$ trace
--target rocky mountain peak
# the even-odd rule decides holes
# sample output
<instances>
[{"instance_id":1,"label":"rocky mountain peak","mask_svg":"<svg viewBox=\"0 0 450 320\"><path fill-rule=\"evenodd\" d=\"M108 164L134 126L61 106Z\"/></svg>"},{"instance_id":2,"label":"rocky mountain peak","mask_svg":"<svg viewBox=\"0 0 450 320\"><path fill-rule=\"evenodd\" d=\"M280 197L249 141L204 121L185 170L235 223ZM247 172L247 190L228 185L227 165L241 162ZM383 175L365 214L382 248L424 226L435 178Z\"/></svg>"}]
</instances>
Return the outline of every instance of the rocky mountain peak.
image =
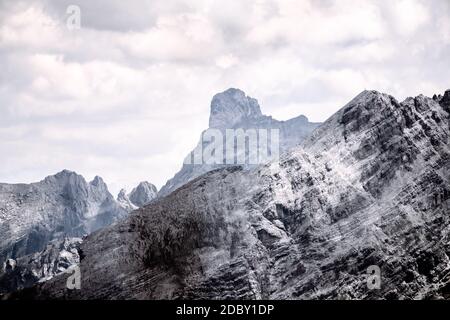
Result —
<instances>
[{"instance_id":1,"label":"rocky mountain peak","mask_svg":"<svg viewBox=\"0 0 450 320\"><path fill-rule=\"evenodd\" d=\"M130 200L135 206L140 207L141 207L147 204L157 197L157 188L152 184L146 181L139 183L139 185L135 188L132 191L128 196Z\"/></svg>"},{"instance_id":2,"label":"rocky mountain peak","mask_svg":"<svg viewBox=\"0 0 450 320\"><path fill-rule=\"evenodd\" d=\"M97 176L95 176L95 177L90 183L91 185L96 186L101 186L106 185L104 181L101 177Z\"/></svg>"},{"instance_id":3,"label":"rocky mountain peak","mask_svg":"<svg viewBox=\"0 0 450 320\"><path fill-rule=\"evenodd\" d=\"M223 92L217 94L212 98L209 125L210 128L220 128L231 127L235 124L247 119L257 118L262 116L261 110L257 100L247 96L242 90L231 88Z\"/></svg>"},{"instance_id":4,"label":"rocky mountain peak","mask_svg":"<svg viewBox=\"0 0 450 320\"><path fill-rule=\"evenodd\" d=\"M450 113L450 89L446 91L442 97L439 102L444 109L445 110L449 113Z\"/></svg>"},{"instance_id":5,"label":"rocky mountain peak","mask_svg":"<svg viewBox=\"0 0 450 320\"><path fill-rule=\"evenodd\" d=\"M120 207L109 192L106 183L98 175L90 184L80 175L70 170L64 170L56 174L47 177L42 181L29 184L0 184L0 238L0 265L9 258L13 259L42 250L50 241L66 237L81 237L125 217L127 211Z\"/></svg>"},{"instance_id":6,"label":"rocky mountain peak","mask_svg":"<svg viewBox=\"0 0 450 320\"><path fill-rule=\"evenodd\" d=\"M392 99L396 100L393 97L387 94L374 90L364 90L348 103L348 106L353 105L357 105L367 107L369 108L377 105L373 103L379 101L379 105L383 103L389 103Z\"/></svg>"},{"instance_id":7,"label":"rocky mountain peak","mask_svg":"<svg viewBox=\"0 0 450 320\"><path fill-rule=\"evenodd\" d=\"M271 116L263 115L257 100L247 96L242 90L231 88L223 92L216 94L213 98L211 104L211 111L209 123L209 128L219 129L223 134L226 129L254 129L279 130L279 146L281 152L285 151L303 141L320 123L309 122L307 117L302 115L285 121L280 121L273 118ZM191 180L209 171L225 166L227 164L219 163L211 165L204 163L193 165L185 162L180 171L161 188L158 194L159 197L164 196ZM190 159L193 153L198 152L208 144L201 138L195 149L185 159ZM248 153L244 147L235 152ZM245 170L251 167L244 164Z\"/></svg>"},{"instance_id":8,"label":"rocky mountain peak","mask_svg":"<svg viewBox=\"0 0 450 320\"><path fill-rule=\"evenodd\" d=\"M55 174L55 176L68 176L75 175L77 174L73 171L65 169L63 169L63 170Z\"/></svg>"},{"instance_id":9,"label":"rocky mountain peak","mask_svg":"<svg viewBox=\"0 0 450 320\"><path fill-rule=\"evenodd\" d=\"M75 199L86 198L89 192L89 186L83 176L80 175L75 172L68 170L64 170L51 176L46 177L43 182L47 185L50 190L59 190L62 194L69 199Z\"/></svg>"},{"instance_id":10,"label":"rocky mountain peak","mask_svg":"<svg viewBox=\"0 0 450 320\"><path fill-rule=\"evenodd\" d=\"M301 115L299 116L288 120L286 121L295 122L297 124L307 124L309 123L309 119L305 115Z\"/></svg>"},{"instance_id":11,"label":"rocky mountain peak","mask_svg":"<svg viewBox=\"0 0 450 320\"><path fill-rule=\"evenodd\" d=\"M447 101L450 100L450 89L449 89L445 91L444 96L444 97Z\"/></svg>"},{"instance_id":12,"label":"rocky mountain peak","mask_svg":"<svg viewBox=\"0 0 450 320\"><path fill-rule=\"evenodd\" d=\"M400 109L400 104L395 98L387 94L372 90L371 91L365 90L349 103L336 113L334 117L339 119L340 126L344 131L344 138L351 134L359 132L372 126L377 122L389 116L393 113Z\"/></svg>"},{"instance_id":13,"label":"rocky mountain peak","mask_svg":"<svg viewBox=\"0 0 450 320\"><path fill-rule=\"evenodd\" d=\"M126 191L125 189L121 189L117 197L117 199L118 201L129 200L128 195L127 197Z\"/></svg>"},{"instance_id":14,"label":"rocky mountain peak","mask_svg":"<svg viewBox=\"0 0 450 320\"><path fill-rule=\"evenodd\" d=\"M110 195L108 189L107 185L101 177L97 176L89 183L92 189L95 189L98 193L103 194L107 194L108 196Z\"/></svg>"},{"instance_id":15,"label":"rocky mountain peak","mask_svg":"<svg viewBox=\"0 0 450 320\"><path fill-rule=\"evenodd\" d=\"M65 169L53 175L47 176L44 181L53 182L66 182L70 180L77 180L84 179L82 176L77 174L76 172Z\"/></svg>"},{"instance_id":16,"label":"rocky mountain peak","mask_svg":"<svg viewBox=\"0 0 450 320\"><path fill-rule=\"evenodd\" d=\"M117 201L121 207L125 209L126 211L130 212L138 208L138 207L133 204L129 198L125 189L121 189L117 197Z\"/></svg>"}]
</instances>

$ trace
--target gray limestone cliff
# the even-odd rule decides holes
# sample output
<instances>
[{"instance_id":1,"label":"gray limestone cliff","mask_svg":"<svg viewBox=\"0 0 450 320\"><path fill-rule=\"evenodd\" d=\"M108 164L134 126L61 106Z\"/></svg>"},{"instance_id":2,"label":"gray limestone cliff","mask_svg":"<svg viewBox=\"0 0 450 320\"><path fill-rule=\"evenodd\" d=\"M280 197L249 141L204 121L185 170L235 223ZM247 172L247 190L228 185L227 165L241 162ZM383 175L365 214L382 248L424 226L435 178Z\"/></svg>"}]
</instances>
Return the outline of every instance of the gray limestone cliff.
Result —
<instances>
[{"instance_id":1,"label":"gray limestone cliff","mask_svg":"<svg viewBox=\"0 0 450 320\"><path fill-rule=\"evenodd\" d=\"M169 194L130 214L125 220L88 236L80 246L82 283L81 290L67 290L65 283L67 276L63 274L25 290L3 297L11 299L30 297L36 299L339 299L450 299L450 154L448 94L434 99L420 96L399 102L391 96L373 91L364 91L322 124L298 146L283 154L280 160L247 170L237 166L214 170L190 181ZM380 269L380 288L375 290L368 285L368 270L374 266ZM244 113L253 108L251 103Z\"/></svg>"},{"instance_id":2,"label":"gray limestone cliff","mask_svg":"<svg viewBox=\"0 0 450 320\"><path fill-rule=\"evenodd\" d=\"M135 206L140 207L141 207L149 203L154 199L157 197L157 188L152 184L148 182L144 181L144 182L139 183L139 185L131 191L131 192L128 196L130 200Z\"/></svg>"},{"instance_id":3,"label":"gray limestone cliff","mask_svg":"<svg viewBox=\"0 0 450 320\"><path fill-rule=\"evenodd\" d=\"M203 138L205 134L213 130L221 130L225 139L226 129L241 129L245 130L252 129L279 129L279 151L283 152L302 142L319 124L310 122L305 116L301 116L285 121L279 121L269 116L263 115L257 100L247 96L242 90L231 88L223 92L215 95L212 100L210 108L209 128L202 133L200 141L192 153L202 153L208 144ZM162 187L157 196L164 196L175 190L195 178L209 171L229 166L224 160L221 164L196 163L190 164L185 162L180 171ZM248 152L244 146L237 146L236 154ZM244 164L244 168L247 169L254 166Z\"/></svg>"},{"instance_id":4,"label":"gray limestone cliff","mask_svg":"<svg viewBox=\"0 0 450 320\"><path fill-rule=\"evenodd\" d=\"M13 259L41 251L46 248L47 244L53 240L59 240L69 237L81 237L101 228L111 224L127 216L127 211L120 207L109 192L107 187L103 180L97 176L90 182L86 182L84 178L74 172L65 170L55 175L50 176L39 182L28 184L0 184L0 265L9 258Z\"/></svg>"}]
</instances>

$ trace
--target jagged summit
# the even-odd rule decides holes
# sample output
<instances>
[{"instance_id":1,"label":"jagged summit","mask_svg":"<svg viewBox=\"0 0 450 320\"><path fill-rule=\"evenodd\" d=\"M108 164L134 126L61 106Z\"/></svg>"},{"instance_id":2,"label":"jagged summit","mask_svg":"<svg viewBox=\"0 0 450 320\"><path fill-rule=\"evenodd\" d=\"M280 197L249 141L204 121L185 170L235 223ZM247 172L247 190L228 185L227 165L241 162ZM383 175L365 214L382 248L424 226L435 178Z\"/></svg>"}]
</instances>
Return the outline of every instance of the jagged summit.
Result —
<instances>
[{"instance_id":1,"label":"jagged summit","mask_svg":"<svg viewBox=\"0 0 450 320\"><path fill-rule=\"evenodd\" d=\"M156 198L158 192L156 186L146 181L142 181L136 188L134 188L128 196L130 200L135 206L140 207L141 207L149 203L154 199Z\"/></svg>"},{"instance_id":2,"label":"jagged summit","mask_svg":"<svg viewBox=\"0 0 450 320\"><path fill-rule=\"evenodd\" d=\"M444 95L438 94L440 95L435 95L433 96L433 100L434 100L440 104L449 114L450 112L450 89L449 89L445 91Z\"/></svg>"},{"instance_id":3,"label":"jagged summit","mask_svg":"<svg viewBox=\"0 0 450 320\"><path fill-rule=\"evenodd\" d=\"M241 129L245 130L252 129L268 129L266 130L278 129L280 138L280 151L285 151L303 141L319 124L310 122L306 116L301 115L289 120L283 121L279 121L269 116L262 114L260 107L257 100L246 95L241 89L231 88L223 92L216 94L213 98L211 104L211 111L209 123L209 129L218 129L223 132L227 129ZM162 187L157 196L164 196L191 180L207 172L223 166L223 164L214 165L200 164L194 165L184 165L179 172ZM205 141L200 141L194 151L206 146ZM237 150L238 153L245 153L245 150Z\"/></svg>"},{"instance_id":4,"label":"jagged summit","mask_svg":"<svg viewBox=\"0 0 450 320\"><path fill-rule=\"evenodd\" d=\"M85 179L83 177L75 172L70 170L65 169L55 174L47 176L44 180L54 181L55 180L65 180L71 178L71 177L76 178L81 178Z\"/></svg>"},{"instance_id":5,"label":"jagged summit","mask_svg":"<svg viewBox=\"0 0 450 320\"><path fill-rule=\"evenodd\" d=\"M130 212L138 208L138 206L134 205L129 198L129 197L127 194L125 189L121 189L117 197L117 201L121 207Z\"/></svg>"},{"instance_id":6,"label":"jagged summit","mask_svg":"<svg viewBox=\"0 0 450 320\"><path fill-rule=\"evenodd\" d=\"M440 94L434 94L433 98L434 100L438 100L438 101L445 97L446 99L450 99L450 89L447 89L444 93L444 95Z\"/></svg>"},{"instance_id":7,"label":"jagged summit","mask_svg":"<svg viewBox=\"0 0 450 320\"><path fill-rule=\"evenodd\" d=\"M0 265L5 259L18 257L42 250L49 241L70 237L80 237L112 223L124 217L128 212L120 207L108 190L106 183L98 176L88 183L83 176L69 170L64 170L48 177L41 181L29 184L0 184Z\"/></svg>"},{"instance_id":8,"label":"jagged summit","mask_svg":"<svg viewBox=\"0 0 450 320\"><path fill-rule=\"evenodd\" d=\"M322 143L328 147L330 147L334 144L338 143L341 139L348 139L352 133L357 133L364 130L364 128L370 128L378 121L377 119L382 116L382 110L390 110L399 109L400 104L393 96L374 90L364 90L344 106L331 116L303 142L304 147L314 145L317 147ZM321 143L317 142L321 139Z\"/></svg>"},{"instance_id":9,"label":"jagged summit","mask_svg":"<svg viewBox=\"0 0 450 320\"><path fill-rule=\"evenodd\" d=\"M51 176L61 177L65 176L78 175L76 172L66 169L64 169L59 172Z\"/></svg>"},{"instance_id":10,"label":"jagged summit","mask_svg":"<svg viewBox=\"0 0 450 320\"><path fill-rule=\"evenodd\" d=\"M86 181L82 175L74 171L66 169L63 169L55 174L47 176L44 180L47 179L60 180L69 178L74 177L72 178L82 179ZM98 176L95 176L93 180L89 182L89 184L99 186L97 185L101 185L105 184L103 178L97 175Z\"/></svg>"},{"instance_id":11,"label":"jagged summit","mask_svg":"<svg viewBox=\"0 0 450 320\"><path fill-rule=\"evenodd\" d=\"M294 122L298 124L305 124L309 123L309 119L305 115L301 115L299 116L298 116L294 118L284 121L285 122Z\"/></svg>"},{"instance_id":12,"label":"jagged summit","mask_svg":"<svg viewBox=\"0 0 450 320\"><path fill-rule=\"evenodd\" d=\"M247 119L251 119L263 116L257 100L248 96L240 89L231 88L223 92L216 94L213 98L211 103L209 125L210 128L222 128L231 127L235 124Z\"/></svg>"},{"instance_id":13,"label":"jagged summit","mask_svg":"<svg viewBox=\"0 0 450 320\"><path fill-rule=\"evenodd\" d=\"M64 170L53 175L47 176L43 181L35 183L29 185L23 184L29 188L51 192L59 192L69 199L80 199L88 197L90 190L90 186L82 175L80 175L73 171L68 170Z\"/></svg>"},{"instance_id":14,"label":"jagged summit","mask_svg":"<svg viewBox=\"0 0 450 320\"><path fill-rule=\"evenodd\" d=\"M374 90L364 90L349 102L347 105L364 105L372 100L377 99L388 101L393 100L391 99L396 99L390 95Z\"/></svg>"},{"instance_id":15,"label":"jagged summit","mask_svg":"<svg viewBox=\"0 0 450 320\"><path fill-rule=\"evenodd\" d=\"M92 185L97 186L104 185L105 183L103 179L99 176L95 176L93 180L89 183Z\"/></svg>"},{"instance_id":16,"label":"jagged summit","mask_svg":"<svg viewBox=\"0 0 450 320\"><path fill-rule=\"evenodd\" d=\"M119 192L117 198L118 201L129 200L128 195L126 193L126 189L124 189L122 188Z\"/></svg>"}]
</instances>

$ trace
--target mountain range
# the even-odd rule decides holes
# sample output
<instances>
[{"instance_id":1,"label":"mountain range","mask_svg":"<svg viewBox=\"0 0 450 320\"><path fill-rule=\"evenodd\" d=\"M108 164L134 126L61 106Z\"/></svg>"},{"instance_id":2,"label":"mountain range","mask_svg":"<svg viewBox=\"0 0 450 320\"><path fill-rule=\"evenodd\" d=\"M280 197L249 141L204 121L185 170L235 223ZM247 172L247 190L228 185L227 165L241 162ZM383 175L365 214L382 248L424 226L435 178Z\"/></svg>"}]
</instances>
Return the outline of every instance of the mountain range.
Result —
<instances>
[{"instance_id":1,"label":"mountain range","mask_svg":"<svg viewBox=\"0 0 450 320\"><path fill-rule=\"evenodd\" d=\"M148 182L142 182L128 195L123 195L127 199L131 198L127 206L120 197L117 202L109 192L106 183L98 176L88 183L81 175L68 170L64 170L54 175L50 176L39 182L28 184L0 184L0 267L0 293L27 286L37 281L48 279L57 274L64 271L73 264L80 261L77 253L73 258L68 256L67 243L73 244L71 250L81 242L83 237L99 229L112 224L126 217L128 213L149 202L156 197L156 187ZM8 279L8 284L2 285L2 274L11 266L18 267L19 273L12 282ZM61 259L70 261L71 263L60 264ZM62 248L58 252L55 248ZM51 252L50 259L47 252Z\"/></svg>"},{"instance_id":2,"label":"mountain range","mask_svg":"<svg viewBox=\"0 0 450 320\"><path fill-rule=\"evenodd\" d=\"M276 121L261 115L256 100L243 96L240 91L233 89L213 98L210 126L221 128L239 123L268 123L293 134L280 134L286 145L279 160L255 166L226 166L204 173L183 167L184 172L167 184L162 193L142 207L133 211L117 222L89 234L75 249L81 273L81 290L67 290L67 274L62 273L25 289L3 295L8 299L339 299L425 299L450 297L450 262L449 215L450 193L450 90L430 98L422 95L399 102L392 96L374 91L364 91L324 122L303 135L300 123L307 123L303 117L291 123ZM85 214L81 230L93 231L100 223L121 216L100 210L98 214ZM19 269L16 260L7 260L0 283L11 283ZM85 199L99 199L92 196L100 184L98 180L86 193ZM379 286L371 285L372 269L378 278ZM59 247L70 252L74 248L66 243Z\"/></svg>"},{"instance_id":3,"label":"mountain range","mask_svg":"<svg viewBox=\"0 0 450 320\"><path fill-rule=\"evenodd\" d=\"M184 165L181 171L158 192L154 185L146 181L142 182L129 193L122 188L115 201L100 176L89 183L81 176L73 172L65 170L38 183L14 185L6 184L0 185L0 211L4 213L0 218L0 227L11 232L4 232L0 238L0 267L0 293L12 291L29 286L36 282L45 281L60 273L64 272L71 266L79 262L79 254L69 255L71 263L60 263L60 259L66 262L69 250L65 250L67 243L78 245L82 242L82 238L95 231L121 220L130 212L143 206L183 185L201 174L226 165L208 165L203 163L194 165ZM243 91L236 89L229 89L214 96L211 103L210 128L242 128L247 129L274 128L281 129L281 146L284 150L302 141L304 137L316 127L317 123L311 123L303 116L284 122L275 120L262 114L257 100L246 96ZM61 247L61 254L57 253Z\"/></svg>"}]
</instances>

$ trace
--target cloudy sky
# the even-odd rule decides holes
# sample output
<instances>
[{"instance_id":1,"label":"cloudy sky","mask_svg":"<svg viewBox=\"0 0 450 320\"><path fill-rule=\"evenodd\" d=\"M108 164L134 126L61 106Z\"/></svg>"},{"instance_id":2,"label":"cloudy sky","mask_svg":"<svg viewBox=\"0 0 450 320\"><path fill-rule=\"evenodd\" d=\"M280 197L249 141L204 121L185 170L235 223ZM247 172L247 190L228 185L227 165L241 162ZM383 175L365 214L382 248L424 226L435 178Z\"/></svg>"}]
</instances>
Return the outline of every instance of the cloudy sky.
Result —
<instances>
[{"instance_id":1,"label":"cloudy sky","mask_svg":"<svg viewBox=\"0 0 450 320\"><path fill-rule=\"evenodd\" d=\"M363 89L374 89L392 94L401 100L408 96L439 93L450 87L450 0L295 0L250 0L246 1L178 0L127 1L117 0L0 1L0 181L12 183L38 181L65 168L76 171L89 179L100 174L115 194L122 186L129 189L143 179L152 182L159 187L178 170L185 155L196 145L200 132L207 127L210 100L214 94L236 86L259 100L263 112L281 120L304 114L314 121L323 121ZM81 9L81 29L67 29L67 7L75 4Z\"/></svg>"}]
</instances>

